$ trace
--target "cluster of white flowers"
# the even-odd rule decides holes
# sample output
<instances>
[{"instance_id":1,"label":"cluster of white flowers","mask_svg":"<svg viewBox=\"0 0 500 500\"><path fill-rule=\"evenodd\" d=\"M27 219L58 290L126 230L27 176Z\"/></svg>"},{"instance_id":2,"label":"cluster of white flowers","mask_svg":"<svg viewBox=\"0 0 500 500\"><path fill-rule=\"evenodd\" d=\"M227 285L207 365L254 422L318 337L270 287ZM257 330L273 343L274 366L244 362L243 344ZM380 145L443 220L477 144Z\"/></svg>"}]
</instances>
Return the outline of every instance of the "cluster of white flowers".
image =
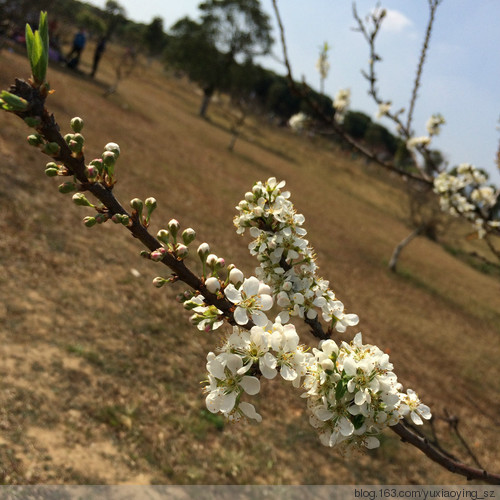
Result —
<instances>
[{"instance_id":1,"label":"cluster of white flowers","mask_svg":"<svg viewBox=\"0 0 500 500\"><path fill-rule=\"evenodd\" d=\"M319 72L320 76L323 80L327 78L330 68L330 64L327 58L328 57L326 52L322 52L316 63L316 68Z\"/></svg>"},{"instance_id":2,"label":"cluster of white flowers","mask_svg":"<svg viewBox=\"0 0 500 500\"><path fill-rule=\"evenodd\" d=\"M379 119L384 116L386 116L389 112L391 108L392 104L391 102L384 102L379 104L378 112L377 113L376 118Z\"/></svg>"},{"instance_id":3,"label":"cluster of white flowers","mask_svg":"<svg viewBox=\"0 0 500 500\"><path fill-rule=\"evenodd\" d=\"M211 351L207 356L208 381L205 387L207 408L213 413L221 413L230 420L253 419L259 422L263 419L253 404L242 400L243 395L256 395L260 390L260 376L272 380L279 373L283 379L306 390L301 396L306 399L310 424L317 430L321 443L329 447L338 446L344 449L355 447L375 448L380 444L377 437L387 426L394 425L408 414L414 423L419 425L431 417L430 409L422 403L414 391L401 392L403 386L398 382L388 355L375 346L362 344L362 337L359 332L350 344L344 342L339 346L332 340L321 341L318 348L309 354L299 342L299 337L292 323L283 325L278 317L274 323L270 322L263 328L255 325L250 331L235 326L217 355Z\"/></svg>"},{"instance_id":4,"label":"cluster of white flowers","mask_svg":"<svg viewBox=\"0 0 500 500\"><path fill-rule=\"evenodd\" d=\"M350 95L351 97L350 89L340 89L337 93L334 99L333 106L335 110L335 114L334 117L337 123L343 123L344 118L347 111L350 105Z\"/></svg>"},{"instance_id":5,"label":"cluster of white flowers","mask_svg":"<svg viewBox=\"0 0 500 500\"><path fill-rule=\"evenodd\" d=\"M411 137L411 138L407 140L406 145L409 150L413 150L420 146L425 146L429 145L431 141L430 137L426 136L421 136L423 137Z\"/></svg>"},{"instance_id":6,"label":"cluster of white flowers","mask_svg":"<svg viewBox=\"0 0 500 500\"><path fill-rule=\"evenodd\" d=\"M309 116L302 112L300 112L289 118L288 124L293 131L297 132L301 132L306 128L309 121Z\"/></svg>"},{"instance_id":7,"label":"cluster of white flowers","mask_svg":"<svg viewBox=\"0 0 500 500\"><path fill-rule=\"evenodd\" d=\"M246 193L245 197L236 208L239 212L234 221L238 234L243 234L248 227L254 239L249 246L250 253L259 259L260 267L255 270L256 277L271 287L271 291L282 311L279 315L283 323L287 323L291 316L312 319L318 316L317 308L321 311L323 319L340 332L344 332L348 326L356 325L360 319L354 314L347 314L342 303L329 288L329 282L316 275L317 267L313 250L304 237L308 232L302 227L305 220L303 214L297 214L292 203L289 199L290 192L280 190L285 186L285 181L277 182L275 178L269 178L265 184L257 181L251 192Z\"/></svg>"},{"instance_id":8,"label":"cluster of white flowers","mask_svg":"<svg viewBox=\"0 0 500 500\"><path fill-rule=\"evenodd\" d=\"M440 131L441 131L440 127L446 123L444 117L440 114L434 114L429 119L426 124L426 128L429 135L430 136L439 135Z\"/></svg>"},{"instance_id":9,"label":"cluster of white flowers","mask_svg":"<svg viewBox=\"0 0 500 500\"><path fill-rule=\"evenodd\" d=\"M415 392L410 390L405 394L401 392L402 387L393 371L393 366L389 361L389 356L373 345L363 345L361 333L358 333L350 344L344 342L339 346L332 340L321 341L318 349L313 349L314 362L310 365L303 385L307 391L302 395L307 399L310 424L317 430L321 443L328 447L339 445L344 449L356 447L376 448L380 443L376 436L386 427L394 425L406 415L410 415L414 423L422 425L422 418L427 419L431 417L430 409L420 401Z\"/></svg>"},{"instance_id":10,"label":"cluster of white flowers","mask_svg":"<svg viewBox=\"0 0 500 500\"><path fill-rule=\"evenodd\" d=\"M254 406L250 403L241 401L242 394L255 395L260 391L260 380L254 375L261 375L267 379L274 379L279 372L283 379L292 382L295 387L299 387L301 378L305 375L309 360L312 356L304 352L303 346L299 345L299 337L293 325L283 325L278 318L275 323L269 322L264 327L256 326L252 327L250 331L235 326L232 333L221 348L218 355L210 351L207 357L208 384L205 388L207 408L213 413L220 412L231 420L238 420L242 417L252 418L260 422L262 418L256 411Z\"/></svg>"},{"instance_id":11,"label":"cluster of white flowers","mask_svg":"<svg viewBox=\"0 0 500 500\"><path fill-rule=\"evenodd\" d=\"M455 216L462 215L472 222L480 238L484 237L490 229L500 229L500 220L498 216L498 207L496 217L492 209L498 205L498 194L492 186L487 185L487 177L475 167L469 164L460 164L454 173L441 172L434 180L434 191L438 194L441 208Z\"/></svg>"}]
</instances>

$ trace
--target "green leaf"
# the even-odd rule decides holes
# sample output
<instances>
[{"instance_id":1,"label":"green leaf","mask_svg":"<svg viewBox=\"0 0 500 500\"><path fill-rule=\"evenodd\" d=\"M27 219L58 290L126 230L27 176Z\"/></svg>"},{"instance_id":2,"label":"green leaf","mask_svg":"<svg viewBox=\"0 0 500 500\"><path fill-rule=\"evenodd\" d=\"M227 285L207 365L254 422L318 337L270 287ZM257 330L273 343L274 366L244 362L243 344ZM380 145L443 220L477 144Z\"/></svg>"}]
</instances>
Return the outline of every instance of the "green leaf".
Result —
<instances>
[{"instance_id":1,"label":"green leaf","mask_svg":"<svg viewBox=\"0 0 500 500\"><path fill-rule=\"evenodd\" d=\"M36 85L42 85L45 81L48 64L49 42L47 16L47 12L40 12L39 29L33 32L29 24L26 24L26 42L28 58L30 62L33 78Z\"/></svg>"},{"instance_id":2,"label":"green leaf","mask_svg":"<svg viewBox=\"0 0 500 500\"><path fill-rule=\"evenodd\" d=\"M335 391L335 395L337 400L340 400L345 394L347 390L347 385L343 379L342 379L338 381Z\"/></svg>"},{"instance_id":3,"label":"green leaf","mask_svg":"<svg viewBox=\"0 0 500 500\"><path fill-rule=\"evenodd\" d=\"M356 430L360 428L363 425L365 418L363 415L359 414L351 417L351 422L353 423L354 427Z\"/></svg>"}]
</instances>

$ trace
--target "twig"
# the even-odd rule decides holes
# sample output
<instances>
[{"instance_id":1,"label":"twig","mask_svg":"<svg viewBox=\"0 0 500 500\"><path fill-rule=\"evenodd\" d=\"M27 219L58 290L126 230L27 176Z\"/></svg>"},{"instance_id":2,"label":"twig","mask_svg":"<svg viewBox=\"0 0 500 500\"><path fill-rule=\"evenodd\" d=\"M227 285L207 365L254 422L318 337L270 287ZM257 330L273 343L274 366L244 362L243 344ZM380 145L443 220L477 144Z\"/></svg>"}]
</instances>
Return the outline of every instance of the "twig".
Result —
<instances>
[{"instance_id":1,"label":"twig","mask_svg":"<svg viewBox=\"0 0 500 500\"><path fill-rule=\"evenodd\" d=\"M411 97L406 126L407 131L411 131L411 125L414 109L418 94L418 90L426 57L435 17L436 10L442 0L429 0L430 15L426 30L426 34L421 51L415 79Z\"/></svg>"},{"instance_id":2,"label":"twig","mask_svg":"<svg viewBox=\"0 0 500 500\"><path fill-rule=\"evenodd\" d=\"M450 427L455 433L458 438L469 455L478 467L483 468L483 467L460 432L458 428L459 422L459 418L454 415L450 415L448 411L445 409L446 418L441 417L448 423Z\"/></svg>"},{"instance_id":3,"label":"twig","mask_svg":"<svg viewBox=\"0 0 500 500\"><path fill-rule=\"evenodd\" d=\"M287 76L290 88L298 95L304 98L322 120L331 127L335 134L340 137L351 146L365 157L386 169L396 173L406 179L411 179L428 185L432 185L432 181L399 168L392 164L381 159L373 152L363 146L345 132L342 127L324 113L320 106L313 100L310 97L308 93L298 87L293 77L290 63L288 56L284 30L280 14L277 5L277 0L272 1L279 28L283 52L284 63L287 70ZM304 84L303 88L308 88Z\"/></svg>"}]
</instances>

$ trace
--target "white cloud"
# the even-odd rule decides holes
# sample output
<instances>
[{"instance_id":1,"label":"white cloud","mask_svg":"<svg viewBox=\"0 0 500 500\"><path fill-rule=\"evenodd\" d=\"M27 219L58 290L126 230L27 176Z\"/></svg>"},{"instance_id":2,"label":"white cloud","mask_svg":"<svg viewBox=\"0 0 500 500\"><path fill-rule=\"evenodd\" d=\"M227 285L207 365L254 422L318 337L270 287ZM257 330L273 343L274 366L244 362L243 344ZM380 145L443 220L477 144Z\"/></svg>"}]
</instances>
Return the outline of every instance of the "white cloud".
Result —
<instances>
[{"instance_id":1,"label":"white cloud","mask_svg":"<svg viewBox=\"0 0 500 500\"><path fill-rule=\"evenodd\" d=\"M390 9L386 9L386 15L383 21L382 25L382 29L388 32L396 33L400 33L406 28L413 25L412 21L399 11Z\"/></svg>"}]
</instances>

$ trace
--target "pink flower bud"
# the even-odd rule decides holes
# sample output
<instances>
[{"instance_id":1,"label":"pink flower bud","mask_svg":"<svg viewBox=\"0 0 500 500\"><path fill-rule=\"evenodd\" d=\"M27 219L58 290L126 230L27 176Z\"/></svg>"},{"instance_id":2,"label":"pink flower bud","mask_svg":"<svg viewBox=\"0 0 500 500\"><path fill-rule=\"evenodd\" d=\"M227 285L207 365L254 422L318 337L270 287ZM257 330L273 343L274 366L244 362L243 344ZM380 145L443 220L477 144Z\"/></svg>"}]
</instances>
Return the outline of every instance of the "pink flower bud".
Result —
<instances>
[{"instance_id":1,"label":"pink flower bud","mask_svg":"<svg viewBox=\"0 0 500 500\"><path fill-rule=\"evenodd\" d=\"M151 252L150 256L151 260L152 260L156 262L160 261L163 259L167 252L165 248L161 247L156 250L152 252Z\"/></svg>"}]
</instances>

